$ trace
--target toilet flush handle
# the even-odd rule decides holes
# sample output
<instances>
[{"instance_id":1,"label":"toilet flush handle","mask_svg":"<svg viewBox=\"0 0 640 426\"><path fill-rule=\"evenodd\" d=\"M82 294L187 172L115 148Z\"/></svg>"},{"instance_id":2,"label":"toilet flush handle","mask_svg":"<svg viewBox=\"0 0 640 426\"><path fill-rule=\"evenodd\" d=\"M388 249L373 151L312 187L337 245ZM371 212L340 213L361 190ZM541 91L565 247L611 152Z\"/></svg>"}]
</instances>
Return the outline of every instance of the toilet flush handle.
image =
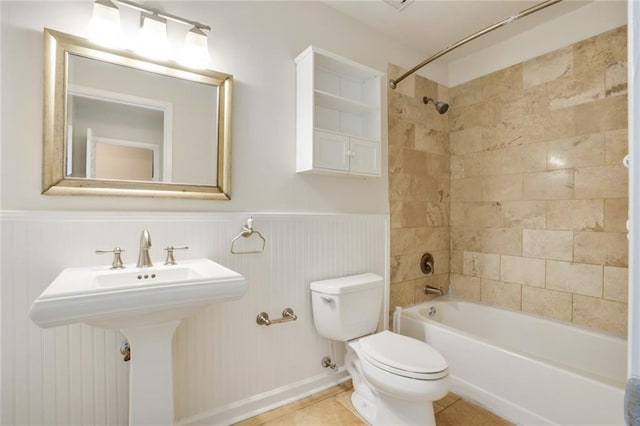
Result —
<instances>
[{"instance_id":1,"label":"toilet flush handle","mask_svg":"<svg viewBox=\"0 0 640 426\"><path fill-rule=\"evenodd\" d=\"M334 302L334 299L329 297L321 296L321 300L326 303L329 304Z\"/></svg>"}]
</instances>

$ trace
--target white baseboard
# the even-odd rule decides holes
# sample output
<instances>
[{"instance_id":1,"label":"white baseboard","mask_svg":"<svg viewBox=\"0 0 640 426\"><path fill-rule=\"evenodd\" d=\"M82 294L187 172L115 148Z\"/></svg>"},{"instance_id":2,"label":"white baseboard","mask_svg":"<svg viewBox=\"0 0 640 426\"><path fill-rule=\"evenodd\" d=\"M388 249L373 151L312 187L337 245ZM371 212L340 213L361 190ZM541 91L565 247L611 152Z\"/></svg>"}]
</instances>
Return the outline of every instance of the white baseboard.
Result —
<instances>
[{"instance_id":1,"label":"white baseboard","mask_svg":"<svg viewBox=\"0 0 640 426\"><path fill-rule=\"evenodd\" d=\"M181 426L210 425L229 425L290 403L341 383L349 379L349 375L343 366L336 372L324 373L304 380L277 388L248 398L241 401L237 401L209 411L178 420L177 425Z\"/></svg>"}]
</instances>

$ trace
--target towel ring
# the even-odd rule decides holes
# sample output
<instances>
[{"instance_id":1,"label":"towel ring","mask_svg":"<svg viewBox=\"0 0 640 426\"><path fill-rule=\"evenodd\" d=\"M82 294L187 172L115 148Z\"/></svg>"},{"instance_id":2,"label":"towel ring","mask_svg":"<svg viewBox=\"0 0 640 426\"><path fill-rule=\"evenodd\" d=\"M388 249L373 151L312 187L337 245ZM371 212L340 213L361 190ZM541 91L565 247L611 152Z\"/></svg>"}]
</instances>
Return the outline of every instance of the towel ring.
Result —
<instances>
[{"instance_id":1,"label":"towel ring","mask_svg":"<svg viewBox=\"0 0 640 426\"><path fill-rule=\"evenodd\" d=\"M232 254L243 254L260 253L264 251L266 240L259 231L253 229L253 219L251 216L247 221L247 225L243 225L241 233L236 236L231 242L231 248L230 250ZM262 246L259 250L243 251L234 251L234 244L238 239L243 238L248 238L254 234L256 234L262 241Z\"/></svg>"}]
</instances>

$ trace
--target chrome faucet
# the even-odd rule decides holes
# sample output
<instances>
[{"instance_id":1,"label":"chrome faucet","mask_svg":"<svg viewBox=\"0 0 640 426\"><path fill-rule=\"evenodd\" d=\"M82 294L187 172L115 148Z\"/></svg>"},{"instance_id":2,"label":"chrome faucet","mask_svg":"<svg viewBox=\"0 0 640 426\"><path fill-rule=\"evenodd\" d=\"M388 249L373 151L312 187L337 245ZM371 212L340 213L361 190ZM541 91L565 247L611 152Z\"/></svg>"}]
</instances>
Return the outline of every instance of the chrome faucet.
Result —
<instances>
[{"instance_id":1,"label":"chrome faucet","mask_svg":"<svg viewBox=\"0 0 640 426\"><path fill-rule=\"evenodd\" d=\"M140 243L138 261L136 266L139 268L144 267L149 267L153 266L149 253L149 250L152 246L150 234L148 230L143 230L140 239Z\"/></svg>"},{"instance_id":2,"label":"chrome faucet","mask_svg":"<svg viewBox=\"0 0 640 426\"><path fill-rule=\"evenodd\" d=\"M424 288L424 292L426 295L430 294L434 294L438 296L443 296L443 291L442 287L438 288L432 287L428 285L427 284Z\"/></svg>"}]
</instances>

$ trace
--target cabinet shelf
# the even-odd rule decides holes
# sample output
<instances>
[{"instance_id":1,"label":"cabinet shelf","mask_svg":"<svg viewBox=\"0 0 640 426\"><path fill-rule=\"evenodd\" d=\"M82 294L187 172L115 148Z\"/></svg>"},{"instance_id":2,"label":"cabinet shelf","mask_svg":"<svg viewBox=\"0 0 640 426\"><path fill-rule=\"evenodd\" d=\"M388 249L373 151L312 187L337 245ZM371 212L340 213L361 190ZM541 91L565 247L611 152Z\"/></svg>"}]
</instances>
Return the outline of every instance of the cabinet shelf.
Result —
<instances>
[{"instance_id":1,"label":"cabinet shelf","mask_svg":"<svg viewBox=\"0 0 640 426\"><path fill-rule=\"evenodd\" d=\"M361 140L373 143L380 143L380 141L376 139L372 139L370 138L357 136L353 134L343 132L335 131L333 130L320 127L315 127L314 131L317 131L332 134L339 136L350 137L356 137Z\"/></svg>"},{"instance_id":2,"label":"cabinet shelf","mask_svg":"<svg viewBox=\"0 0 640 426\"><path fill-rule=\"evenodd\" d=\"M315 99L316 105L343 112L355 114L363 114L377 111L379 108L377 105L367 104L319 90L315 89Z\"/></svg>"}]
</instances>

